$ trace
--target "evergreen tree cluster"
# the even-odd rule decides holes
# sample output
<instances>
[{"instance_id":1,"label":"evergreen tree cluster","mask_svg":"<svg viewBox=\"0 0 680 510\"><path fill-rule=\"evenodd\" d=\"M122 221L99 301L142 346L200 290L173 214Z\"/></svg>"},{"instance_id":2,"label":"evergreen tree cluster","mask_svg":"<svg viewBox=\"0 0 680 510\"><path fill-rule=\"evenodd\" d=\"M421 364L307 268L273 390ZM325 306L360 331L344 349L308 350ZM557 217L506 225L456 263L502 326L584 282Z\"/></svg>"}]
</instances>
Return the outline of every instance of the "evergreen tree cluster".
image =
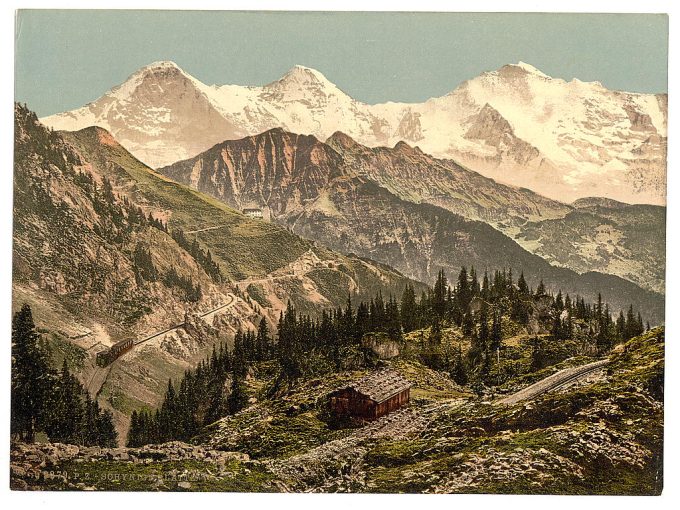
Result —
<instances>
[{"instance_id":1,"label":"evergreen tree cluster","mask_svg":"<svg viewBox=\"0 0 680 510\"><path fill-rule=\"evenodd\" d=\"M90 173L78 170L74 176L74 182L80 186L92 200L93 208L105 222L109 221L114 225L106 225L102 229L98 224L94 225L95 233L110 242L121 243L127 242L133 232L138 232L150 226L168 234L167 224L156 218L150 213L146 216L141 207L137 206L125 196L121 197L115 194L110 180L104 177L99 187Z\"/></svg>"},{"instance_id":2,"label":"evergreen tree cluster","mask_svg":"<svg viewBox=\"0 0 680 510\"><path fill-rule=\"evenodd\" d=\"M398 303L391 295L386 302L380 292L369 302L360 302L355 309L349 296L345 307L323 312L320 318L313 319L310 315L298 314L293 305L289 302L286 311L280 315L278 330L278 338L275 351L275 357L281 369L281 379L290 382L304 376L345 369L368 362L369 353L361 347L361 340L367 332L382 332L394 338L401 338L402 329Z\"/></svg>"},{"instance_id":3,"label":"evergreen tree cluster","mask_svg":"<svg viewBox=\"0 0 680 510\"><path fill-rule=\"evenodd\" d=\"M71 374L65 361L60 373L50 368L48 352L39 342L39 335L36 331L30 306L26 304L13 316L12 331L11 406L11 437L30 442L34 441L36 433L45 432L51 441L83 445L116 446L117 436L110 411L100 409L98 403L92 400L82 384Z\"/></svg>"},{"instance_id":4,"label":"evergreen tree cluster","mask_svg":"<svg viewBox=\"0 0 680 510\"><path fill-rule=\"evenodd\" d=\"M214 348L210 357L200 363L196 369L186 371L177 388L169 381L163 402L158 410L154 412L144 410L132 413L127 442L128 446L139 446L150 443L158 443L173 440L188 440L199 432L201 428L224 416L237 412L247 405L247 395L244 382L252 363L269 360L274 355L273 342L265 319L261 318L257 332L237 332L234 339L234 346L231 354L225 344L221 344L219 349Z\"/></svg>"},{"instance_id":5,"label":"evergreen tree cluster","mask_svg":"<svg viewBox=\"0 0 680 510\"><path fill-rule=\"evenodd\" d=\"M127 211L127 217L129 224L136 225L143 227L150 226L159 230L165 233L169 233L167 223L164 223L161 219L155 218L151 212L147 215L145 215L141 207L136 206L124 195L123 200L124 209ZM105 179L105 186L107 182L110 189L110 183ZM112 189L108 196L113 197Z\"/></svg>"},{"instance_id":6,"label":"evergreen tree cluster","mask_svg":"<svg viewBox=\"0 0 680 510\"><path fill-rule=\"evenodd\" d=\"M470 373L475 372L483 379L488 376L495 358L499 358L503 336L502 324L504 316L521 325L527 326L533 316L537 320L543 320L545 312L550 319L550 342L563 342L576 338L575 328L577 323L587 329L586 338L595 341L595 347L601 352L607 352L616 342L625 341L641 333L643 329L641 314L635 315L632 304L626 317L622 313L615 324L608 306L603 304L601 294L596 304L589 304L579 295L573 299L559 291L556 295L548 294L545 284L541 281L535 291L530 289L522 273L515 283L512 270L495 271L491 277L486 271L480 280L473 267L468 271L464 266L459 273L455 286L450 287L443 271L439 273L433 289L427 294L423 294L419 303L421 327L429 325L431 329L430 338L425 342L421 359L428 366L449 372L455 380L461 384L468 380ZM470 338L470 348L466 359L459 353L444 352L432 339L437 337L441 321L460 327L464 335ZM542 365L554 348L536 340L534 351L536 359L541 358L534 364Z\"/></svg>"},{"instance_id":7,"label":"evergreen tree cluster","mask_svg":"<svg viewBox=\"0 0 680 510\"><path fill-rule=\"evenodd\" d=\"M257 331L237 332L231 354L223 346L194 371L187 371L177 390L170 381L163 405L155 412L134 412L128 442L130 446L172 440L188 440L199 432L202 427L225 415L236 412L248 404L244 382L252 364L272 360L278 368L272 391L303 378L371 365L375 362L369 350L362 347L362 339L366 333L382 333L397 341L405 333L421 329L420 359L426 366L447 372L460 385L494 382L491 374L503 348L503 319L527 325L540 308L552 321L552 334L546 339L534 339L533 360L536 370L554 361L555 354L574 334L577 323L588 326L587 338L594 340L600 349L608 349L615 341L627 339L641 332L642 318L630 308L627 316L613 323L607 304L603 305L601 297L591 306L583 298L549 294L542 281L535 290L529 288L522 273L515 281L511 270L494 272L491 277L485 272L480 281L474 269L462 268L454 286L450 286L444 272L440 272L433 288L416 299L413 287L407 284L399 301L390 295L386 301L380 292L368 302L362 301L355 305L349 296L345 306L323 312L318 319L299 313L290 302L280 316L276 341L269 333L266 320L262 319ZM460 347L447 349L443 341L443 327L458 326L471 343L466 356Z\"/></svg>"},{"instance_id":8,"label":"evergreen tree cluster","mask_svg":"<svg viewBox=\"0 0 680 510\"><path fill-rule=\"evenodd\" d=\"M200 283L194 286L191 278L179 275L174 267L171 267L163 278L163 283L169 288L179 288L184 294L183 300L189 302L198 302L202 297L202 289Z\"/></svg>"},{"instance_id":9,"label":"evergreen tree cluster","mask_svg":"<svg viewBox=\"0 0 680 510\"><path fill-rule=\"evenodd\" d=\"M232 360L226 346L222 344L218 350L214 349L210 358L201 362L195 369L186 371L177 389L170 380L161 406L154 412L143 410L139 412L133 411L126 445L133 447L151 443L160 443L172 440L189 440L204 426L227 414L226 392L224 388L226 379L232 367Z\"/></svg>"},{"instance_id":10,"label":"evergreen tree cluster","mask_svg":"<svg viewBox=\"0 0 680 510\"><path fill-rule=\"evenodd\" d=\"M172 236L175 241L192 256L197 263L201 266L214 282L218 283L222 281L223 277L219 266L212 258L212 256L209 250L203 250L198 243L196 239L190 242L183 231L182 229L172 230Z\"/></svg>"},{"instance_id":11,"label":"evergreen tree cluster","mask_svg":"<svg viewBox=\"0 0 680 510\"><path fill-rule=\"evenodd\" d=\"M154 282L158 280L158 272L155 266L154 266L151 254L150 249L145 247L142 243L137 243L133 255L133 265L137 282L139 286L143 281Z\"/></svg>"}]
</instances>

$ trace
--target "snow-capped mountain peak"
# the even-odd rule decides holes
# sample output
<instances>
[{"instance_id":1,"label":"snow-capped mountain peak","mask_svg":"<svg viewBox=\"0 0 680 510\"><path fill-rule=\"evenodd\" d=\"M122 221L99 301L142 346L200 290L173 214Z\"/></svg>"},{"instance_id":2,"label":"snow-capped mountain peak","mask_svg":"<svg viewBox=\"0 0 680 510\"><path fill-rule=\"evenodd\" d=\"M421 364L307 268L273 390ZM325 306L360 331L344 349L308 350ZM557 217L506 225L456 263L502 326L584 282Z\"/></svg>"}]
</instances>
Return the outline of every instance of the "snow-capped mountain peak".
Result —
<instances>
[{"instance_id":1,"label":"snow-capped mountain peak","mask_svg":"<svg viewBox=\"0 0 680 510\"><path fill-rule=\"evenodd\" d=\"M549 76L542 72L537 68L530 64L526 63L520 60L517 64L512 64L513 67L517 67L531 74L539 76L546 78L550 78Z\"/></svg>"},{"instance_id":2,"label":"snow-capped mountain peak","mask_svg":"<svg viewBox=\"0 0 680 510\"><path fill-rule=\"evenodd\" d=\"M156 61L143 67L142 69L166 69L171 68L181 70L181 69L175 62L170 60L164 61Z\"/></svg>"},{"instance_id":3,"label":"snow-capped mountain peak","mask_svg":"<svg viewBox=\"0 0 680 510\"><path fill-rule=\"evenodd\" d=\"M314 69L296 64L279 79L262 87L262 95L270 100L275 98L284 101L298 101L312 98L316 98L316 101L323 100L331 95L336 95L345 96L348 100L352 99L341 91L320 72Z\"/></svg>"},{"instance_id":4,"label":"snow-capped mountain peak","mask_svg":"<svg viewBox=\"0 0 680 510\"><path fill-rule=\"evenodd\" d=\"M207 86L168 60L145 66L120 85L86 107L41 119L55 129L77 130L94 124L106 128L132 153L153 167L163 166L194 155L222 141L257 134L276 127L300 134L312 134L322 141L338 130L365 146L393 146L402 140L434 156L455 159L483 174L505 183L526 187L550 197L568 201L595 194L630 203L665 203L667 96L611 91L596 82L568 81L550 77L532 65L521 61L467 80L446 95L415 104L389 102L372 106L353 99L317 70L297 64L279 79L264 86L217 85Z\"/></svg>"},{"instance_id":5,"label":"snow-capped mountain peak","mask_svg":"<svg viewBox=\"0 0 680 510\"><path fill-rule=\"evenodd\" d=\"M295 65L289 70L278 80L273 83L285 82L290 83L297 83L304 84L317 83L325 85L330 85L334 86L322 73L314 69L300 65Z\"/></svg>"}]
</instances>

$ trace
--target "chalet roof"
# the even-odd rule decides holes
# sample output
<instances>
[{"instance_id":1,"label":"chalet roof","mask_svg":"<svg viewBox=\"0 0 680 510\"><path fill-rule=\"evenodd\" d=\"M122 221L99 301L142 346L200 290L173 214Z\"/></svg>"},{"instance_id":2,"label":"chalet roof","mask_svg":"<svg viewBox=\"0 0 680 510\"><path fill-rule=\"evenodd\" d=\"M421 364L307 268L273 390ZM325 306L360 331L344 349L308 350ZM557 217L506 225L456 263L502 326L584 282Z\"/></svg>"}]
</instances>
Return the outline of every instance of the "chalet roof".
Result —
<instances>
[{"instance_id":1,"label":"chalet roof","mask_svg":"<svg viewBox=\"0 0 680 510\"><path fill-rule=\"evenodd\" d=\"M338 389L352 389L368 397L377 403L381 403L395 395L411 387L411 383L394 370L384 369L370 374L350 384Z\"/></svg>"}]
</instances>

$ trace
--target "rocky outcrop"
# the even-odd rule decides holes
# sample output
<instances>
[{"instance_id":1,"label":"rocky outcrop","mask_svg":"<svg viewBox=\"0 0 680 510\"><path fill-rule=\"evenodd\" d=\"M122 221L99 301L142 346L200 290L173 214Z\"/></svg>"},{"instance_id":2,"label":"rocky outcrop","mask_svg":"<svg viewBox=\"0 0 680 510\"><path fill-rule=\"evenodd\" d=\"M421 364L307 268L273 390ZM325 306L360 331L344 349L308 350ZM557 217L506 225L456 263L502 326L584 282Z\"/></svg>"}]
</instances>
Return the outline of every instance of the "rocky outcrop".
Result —
<instances>
[{"instance_id":1,"label":"rocky outcrop","mask_svg":"<svg viewBox=\"0 0 680 510\"><path fill-rule=\"evenodd\" d=\"M505 158L509 158L518 165L525 165L540 156L540 152L534 147L516 136L510 124L500 113L487 103L477 114L468 119L469 127L464 136L466 139L479 141L495 149L499 162Z\"/></svg>"},{"instance_id":2,"label":"rocky outcrop","mask_svg":"<svg viewBox=\"0 0 680 510\"><path fill-rule=\"evenodd\" d=\"M391 359L400 355L402 349L402 345L401 343L391 339L384 334L377 333L373 334L367 334L362 339L362 346L369 349L377 355L381 359Z\"/></svg>"},{"instance_id":3,"label":"rocky outcrop","mask_svg":"<svg viewBox=\"0 0 680 510\"><path fill-rule=\"evenodd\" d=\"M422 127L420 121L421 114L408 109L405 112L397 128L395 135L398 139L413 142L417 142L423 139Z\"/></svg>"},{"instance_id":4,"label":"rocky outcrop","mask_svg":"<svg viewBox=\"0 0 680 510\"><path fill-rule=\"evenodd\" d=\"M460 463L456 463L454 470L441 476L431 477L429 481L434 483L426 492L445 494L468 492L473 492L477 489L495 485L519 483L539 488L551 483L576 479L583 480L585 476L582 468L577 464L569 459L543 448L533 449L522 449L512 452L503 452L487 447L468 457L459 454Z\"/></svg>"},{"instance_id":5,"label":"rocky outcrop","mask_svg":"<svg viewBox=\"0 0 680 510\"><path fill-rule=\"evenodd\" d=\"M180 461L208 462L217 470L234 461L246 462L250 459L245 453L220 451L196 445L175 441L156 445L147 445L137 448L103 448L96 446L80 446L57 443L30 444L22 443L12 443L10 451L10 483L13 490L33 490L42 488L45 481L59 481L71 490L95 490L98 479L81 480L70 478L68 471L63 470L63 465L70 462L81 463L114 462L118 463L141 464L170 463Z\"/></svg>"}]
</instances>

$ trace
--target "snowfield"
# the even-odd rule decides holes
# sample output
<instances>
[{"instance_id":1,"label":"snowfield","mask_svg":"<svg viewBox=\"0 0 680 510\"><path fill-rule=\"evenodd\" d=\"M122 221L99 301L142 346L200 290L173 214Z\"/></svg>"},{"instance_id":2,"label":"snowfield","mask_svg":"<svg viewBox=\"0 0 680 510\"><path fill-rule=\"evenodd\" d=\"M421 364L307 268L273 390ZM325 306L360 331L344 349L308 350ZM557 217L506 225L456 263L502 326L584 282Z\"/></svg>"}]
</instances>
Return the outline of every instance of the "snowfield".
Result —
<instances>
[{"instance_id":1,"label":"snowfield","mask_svg":"<svg viewBox=\"0 0 680 510\"><path fill-rule=\"evenodd\" d=\"M455 159L475 170L504 183L528 188L552 198L568 201L595 194L631 203L665 204L667 95L641 94L608 90L598 82L568 81L552 78L527 63L510 64L467 81L444 96L413 104L389 102L372 106L355 100L314 69L296 65L279 80L264 86L206 85L171 62L156 62L135 72L129 79L97 100L74 111L57 114L41 119L46 125L59 130L78 130L95 124L107 129L139 159L155 168L191 157L226 139L236 139L278 127L291 132L313 135L323 141L339 130L367 146L391 146L403 140L435 156Z\"/></svg>"}]
</instances>

